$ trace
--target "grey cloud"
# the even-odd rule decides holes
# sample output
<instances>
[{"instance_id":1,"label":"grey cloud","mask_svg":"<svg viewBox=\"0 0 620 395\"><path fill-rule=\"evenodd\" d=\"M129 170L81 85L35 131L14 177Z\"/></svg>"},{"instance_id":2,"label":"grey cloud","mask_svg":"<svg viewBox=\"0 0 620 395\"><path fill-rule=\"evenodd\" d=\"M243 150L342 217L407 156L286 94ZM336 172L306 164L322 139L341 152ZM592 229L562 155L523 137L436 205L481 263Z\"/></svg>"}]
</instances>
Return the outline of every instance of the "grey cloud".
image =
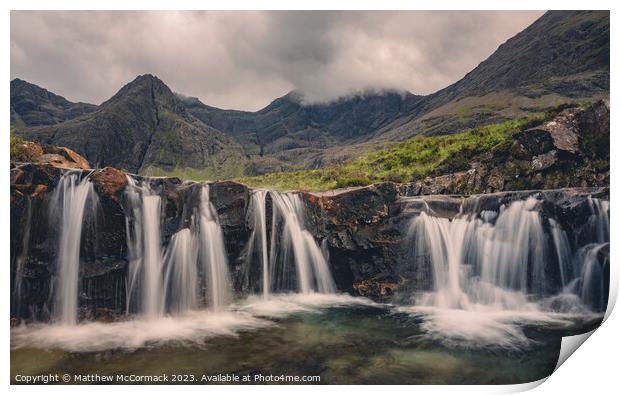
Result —
<instances>
[{"instance_id":1,"label":"grey cloud","mask_svg":"<svg viewBox=\"0 0 620 395\"><path fill-rule=\"evenodd\" d=\"M418 94L432 93L459 79L492 53L499 45L534 21L543 11L472 11L450 12L427 11L385 12L317 12L287 11L270 12L250 11L237 12L205 11L187 12L141 11L137 12L73 11L12 11L11 16L11 78L18 77L43 86L74 101L100 103L114 94L120 87L140 74L155 73L176 92L198 97L205 103L219 107L255 110L293 89L303 92L308 101L324 101L361 90L399 89Z\"/></svg>"}]
</instances>

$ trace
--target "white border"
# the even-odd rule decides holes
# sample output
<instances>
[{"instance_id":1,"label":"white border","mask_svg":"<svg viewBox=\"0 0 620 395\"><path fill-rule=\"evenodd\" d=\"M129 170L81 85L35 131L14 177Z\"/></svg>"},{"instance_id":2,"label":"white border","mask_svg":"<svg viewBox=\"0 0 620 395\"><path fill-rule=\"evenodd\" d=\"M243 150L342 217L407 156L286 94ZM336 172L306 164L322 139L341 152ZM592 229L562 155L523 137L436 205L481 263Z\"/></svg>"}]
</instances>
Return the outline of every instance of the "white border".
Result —
<instances>
[{"instance_id":1,"label":"white border","mask_svg":"<svg viewBox=\"0 0 620 395\"><path fill-rule=\"evenodd\" d=\"M558 1L530 0L498 2L494 1L470 0L466 2L454 0L443 0L439 2L419 2L392 0L373 1L363 0L348 3L334 0L296 1L251 1L234 0L223 2L188 0L162 1L154 0L148 1L120 0L98 1L61 0L53 1L10 1L3 1L5 9L0 18L2 33L2 69L6 79L4 83L8 86L10 75L10 9L32 10L41 9L159 9L180 10L203 9L365 9L369 10L398 9L442 10L483 9L525 10L532 9L611 9L612 71L617 55L613 43L617 41L615 6L619 2L591 0L587 2L571 0ZM534 394L583 394L608 393L617 389L619 375L617 370L620 330L620 312L611 315L588 341L586 347L581 347L549 378L536 383L512 386L399 386L342 386L331 390L348 393L369 393L377 390L401 393L506 393L522 391L535 387ZM10 386L10 390L15 392L32 393L43 391L54 393L81 392L108 393L114 391L141 393L165 393L181 391L195 392L214 391L221 393L235 393L243 389L236 387L202 387L112 386L92 386L88 388L68 386L48 386L44 388L32 386ZM0 184L6 188L0 202L3 214L3 223L9 224L8 162L9 90L5 88L1 105L3 109L1 117L5 136L0 154L5 167ZM615 302L618 291L619 268L614 264L618 262L616 251L619 239L615 226L620 220L614 209L618 200L612 193L612 226L611 237L612 287L610 294L613 298L610 304ZM246 390L262 394L286 393L291 392L309 394L316 391L316 387L254 386ZM9 381L9 325L5 321L2 339L4 355L0 380L8 387ZM8 260L4 259L3 276L5 294L2 302L4 318L9 316L8 286L10 277ZM0 243L6 255L9 250L9 226L0 228ZM611 73L611 102L613 102L617 86L616 70ZM620 138L612 131L611 136L611 150L620 150ZM613 174L618 174L618 161L612 156L611 166ZM616 178L611 177L612 190L616 190ZM615 130L613 111L611 129Z\"/></svg>"}]
</instances>

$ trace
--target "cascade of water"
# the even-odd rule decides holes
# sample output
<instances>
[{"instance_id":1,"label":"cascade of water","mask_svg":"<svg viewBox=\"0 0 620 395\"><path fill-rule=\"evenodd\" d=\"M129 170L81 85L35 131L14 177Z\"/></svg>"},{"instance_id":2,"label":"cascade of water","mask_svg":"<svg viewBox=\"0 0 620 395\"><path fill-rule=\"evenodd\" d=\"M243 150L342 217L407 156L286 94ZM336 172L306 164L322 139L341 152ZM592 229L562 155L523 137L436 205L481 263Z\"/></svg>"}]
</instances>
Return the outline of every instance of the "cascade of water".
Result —
<instances>
[{"instance_id":1,"label":"cascade of water","mask_svg":"<svg viewBox=\"0 0 620 395\"><path fill-rule=\"evenodd\" d=\"M248 254L250 260L253 256L255 251L259 254L260 262L262 269L262 296L267 299L270 288L269 279L270 275L269 260L269 254L267 236L266 209L266 202L267 190L256 190L252 193L251 200L251 211L253 214L253 230L249 241Z\"/></svg>"},{"instance_id":2,"label":"cascade of water","mask_svg":"<svg viewBox=\"0 0 620 395\"><path fill-rule=\"evenodd\" d=\"M275 237L272 237L271 256L275 266L277 259L276 255L280 257L279 263L285 265L292 259L295 263L295 268L298 292L309 293L315 290L321 293L335 293L335 286L325 258L311 233L306 230L303 223L304 213L302 202L298 195L291 193L280 194L272 191L271 195L274 207L274 228L278 217L284 222L280 233L282 237L278 245L275 241ZM275 250L277 244L280 251Z\"/></svg>"},{"instance_id":3,"label":"cascade of water","mask_svg":"<svg viewBox=\"0 0 620 395\"><path fill-rule=\"evenodd\" d=\"M225 248L223 232L218 221L217 213L209 197L209 184L204 184L201 190L200 221L200 255L203 268L206 276L208 293L207 300L210 307L216 310L220 309L230 302L232 293L231 288L227 256Z\"/></svg>"},{"instance_id":4,"label":"cascade of water","mask_svg":"<svg viewBox=\"0 0 620 395\"><path fill-rule=\"evenodd\" d=\"M187 227L174 234L167 249L164 260L166 269L166 274L164 280L164 284L166 284L164 300L168 301L169 310L173 312L179 313L198 308L198 282L197 259L197 239Z\"/></svg>"},{"instance_id":5,"label":"cascade of water","mask_svg":"<svg viewBox=\"0 0 620 395\"><path fill-rule=\"evenodd\" d=\"M452 220L430 216L424 212L413 218L408 232L413 241L413 247L417 254L425 253L430 257L434 282L434 292L425 296L421 303L443 308L470 309L473 304L494 305L513 308L529 306L525 296L528 291L528 270L532 274L533 280L529 288L542 291L544 287L544 264L546 237L543 230L540 214L534 210L538 202L534 198L523 201L513 202L510 206L501 208L497 216L484 212L482 219L471 216L461 216ZM495 219L495 223L489 222Z\"/></svg>"},{"instance_id":6,"label":"cascade of water","mask_svg":"<svg viewBox=\"0 0 620 395\"><path fill-rule=\"evenodd\" d=\"M173 235L163 255L160 227L161 199L146 182L139 183L128 175L127 199L130 209L131 215L127 217L127 240L130 263L127 282L127 312L135 310L150 318L162 316L166 311L180 313L195 309L200 305L199 290L201 272L205 282L206 295L204 295L208 305L215 310L222 309L231 299L230 279L222 230L217 219L217 214L209 199L209 185L202 185L200 192L200 206L191 219L191 227L180 230ZM134 295L141 298L139 305L131 302Z\"/></svg>"},{"instance_id":7,"label":"cascade of water","mask_svg":"<svg viewBox=\"0 0 620 395\"><path fill-rule=\"evenodd\" d=\"M609 271L609 258L607 254L600 254L601 250L609 246L610 231L609 224L609 201L592 198L588 198L588 204L590 208L590 212L585 229L586 239L592 242L578 249L571 260L572 275L569 282L564 286L564 292L571 293L578 295L586 306L596 311L602 311L607 307L608 289L609 285L604 282L608 276L604 273Z\"/></svg>"},{"instance_id":8,"label":"cascade of water","mask_svg":"<svg viewBox=\"0 0 620 395\"><path fill-rule=\"evenodd\" d=\"M23 232L22 230L23 237L19 254L15 257L15 269L13 293L13 298L12 298L14 306L17 311L21 310L23 280L24 268L25 262L28 256L30 241L30 237L32 214L32 202L30 197L26 195L26 207L25 209L26 215L22 218L23 222Z\"/></svg>"},{"instance_id":9,"label":"cascade of water","mask_svg":"<svg viewBox=\"0 0 620 395\"><path fill-rule=\"evenodd\" d=\"M430 256L433 269L435 294L431 296L432 304L445 308L466 308L469 304L468 298L461 288L460 273L465 251L464 242L469 226L469 222L462 219L455 219L452 223L449 219L430 216L423 212L411 222L409 233L414 239L414 249L419 252L426 251Z\"/></svg>"},{"instance_id":10,"label":"cascade of water","mask_svg":"<svg viewBox=\"0 0 620 395\"><path fill-rule=\"evenodd\" d=\"M559 270L561 279L562 287L564 287L568 284L569 280L573 278L575 273L572 263L571 248L566 233L559 224L555 220L550 218L549 221L551 228L551 236L552 234L556 254L558 261Z\"/></svg>"},{"instance_id":11,"label":"cascade of water","mask_svg":"<svg viewBox=\"0 0 620 395\"><path fill-rule=\"evenodd\" d=\"M609 206L609 201L593 198L588 198L588 202L591 212L591 214L588 220L588 227L592 230L594 237L593 243L604 243L609 242L610 238Z\"/></svg>"},{"instance_id":12,"label":"cascade of water","mask_svg":"<svg viewBox=\"0 0 620 395\"><path fill-rule=\"evenodd\" d=\"M146 316L152 318L160 316L164 313L164 295L160 225L161 199L150 187L147 182L140 185L133 177L127 175L128 185L126 191L128 203L130 207L131 215L126 218L129 266L127 290L127 312L131 309L132 296L140 289L140 295L141 301L139 311Z\"/></svg>"},{"instance_id":13,"label":"cascade of water","mask_svg":"<svg viewBox=\"0 0 620 395\"><path fill-rule=\"evenodd\" d=\"M582 262L579 281L580 285L578 292L583 302L588 306L597 311L603 310L607 303L607 299L608 295L605 291L609 285L605 283L604 269L610 269L604 267L610 265L607 257L603 263L599 262L599 254L600 250L609 244L603 243L601 244L589 244L582 249L580 262Z\"/></svg>"},{"instance_id":14,"label":"cascade of water","mask_svg":"<svg viewBox=\"0 0 620 395\"><path fill-rule=\"evenodd\" d=\"M545 231L544 221L539 211L540 202L532 197L500 208L499 213L485 211L465 216L461 213L452 220L430 216L424 211L411 220L409 231L413 251L419 256L428 256L432 265L434 292L424 295L421 300L421 304L445 308L469 309L476 305L495 306L514 309L533 308L527 297L529 292L540 296L547 294L550 287L547 283L545 265L553 253L557 259L561 284L565 292L577 294L585 304L596 310L604 308L606 299L604 270L608 270L608 262L598 262L606 255L599 252L609 243L609 202L596 199L587 200L592 212L585 227L594 242L583 247L573 256L568 236L556 220L549 218L549 235ZM546 249L551 241L554 248L551 252Z\"/></svg>"},{"instance_id":15,"label":"cascade of water","mask_svg":"<svg viewBox=\"0 0 620 395\"><path fill-rule=\"evenodd\" d=\"M485 252L480 258L482 280L501 287L513 289L524 293L528 292L528 269L531 274L532 280L531 289L536 292L543 292L545 285L546 238L540 214L535 208L540 202L532 197L526 200L513 202L508 207L500 209L500 212L494 225L487 224L479 245L481 251Z\"/></svg>"},{"instance_id":16,"label":"cascade of water","mask_svg":"<svg viewBox=\"0 0 620 395\"><path fill-rule=\"evenodd\" d=\"M57 320L62 324L71 325L77 323L78 305L79 272L80 250L82 227L85 206L88 199L94 192L92 184L87 176L81 177L82 173L70 171L63 174L53 195L52 204L54 214L59 214L60 222L60 236L58 245L56 302L55 307Z\"/></svg>"}]
</instances>

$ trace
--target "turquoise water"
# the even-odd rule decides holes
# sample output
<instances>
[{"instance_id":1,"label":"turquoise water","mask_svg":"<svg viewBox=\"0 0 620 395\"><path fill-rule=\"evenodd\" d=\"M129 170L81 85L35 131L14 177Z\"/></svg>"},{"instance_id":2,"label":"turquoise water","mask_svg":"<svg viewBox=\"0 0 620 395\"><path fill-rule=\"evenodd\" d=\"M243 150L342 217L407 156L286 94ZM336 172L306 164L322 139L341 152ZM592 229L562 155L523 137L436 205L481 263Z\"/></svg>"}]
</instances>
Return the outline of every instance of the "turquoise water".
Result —
<instances>
[{"instance_id":1,"label":"turquoise water","mask_svg":"<svg viewBox=\"0 0 620 395\"><path fill-rule=\"evenodd\" d=\"M226 313L201 312L187 317L148 321L131 320L117 323L80 325L76 327L54 327L50 325L33 325L12 329L11 380L16 384L16 375L57 374L82 375L93 374L114 376L118 374L153 375L194 375L180 378L198 384L208 384L205 376L224 374L252 377L249 383L256 383L254 375L318 376L321 384L502 384L530 382L548 376L556 365L562 336L585 332L599 324L600 317L560 316L556 315L512 316L508 313L480 315L463 315L458 311L432 312L375 304L366 300L342 296L332 300L282 296L270 301L252 299L239 304Z\"/></svg>"}]
</instances>

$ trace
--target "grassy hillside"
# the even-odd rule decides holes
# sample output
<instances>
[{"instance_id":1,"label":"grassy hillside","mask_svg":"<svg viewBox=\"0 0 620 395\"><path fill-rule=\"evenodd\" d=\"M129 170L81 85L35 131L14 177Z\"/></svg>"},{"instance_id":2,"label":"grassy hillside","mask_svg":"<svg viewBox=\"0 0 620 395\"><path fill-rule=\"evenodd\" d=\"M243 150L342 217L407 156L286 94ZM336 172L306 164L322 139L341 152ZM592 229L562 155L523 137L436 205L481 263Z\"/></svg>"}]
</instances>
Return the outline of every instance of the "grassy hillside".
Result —
<instances>
[{"instance_id":1,"label":"grassy hillside","mask_svg":"<svg viewBox=\"0 0 620 395\"><path fill-rule=\"evenodd\" d=\"M302 190L321 191L338 188L367 185L383 181L408 182L434 174L448 159L453 167L456 162L465 164L473 157L511 139L515 132L528 128L552 118L558 111L554 110L546 113L539 113L515 120L466 130L457 134L425 137L419 136L392 145L385 149L364 155L355 160L338 165L315 170L275 173L252 177L242 177L237 180L252 187L261 187L280 190Z\"/></svg>"}]
</instances>

